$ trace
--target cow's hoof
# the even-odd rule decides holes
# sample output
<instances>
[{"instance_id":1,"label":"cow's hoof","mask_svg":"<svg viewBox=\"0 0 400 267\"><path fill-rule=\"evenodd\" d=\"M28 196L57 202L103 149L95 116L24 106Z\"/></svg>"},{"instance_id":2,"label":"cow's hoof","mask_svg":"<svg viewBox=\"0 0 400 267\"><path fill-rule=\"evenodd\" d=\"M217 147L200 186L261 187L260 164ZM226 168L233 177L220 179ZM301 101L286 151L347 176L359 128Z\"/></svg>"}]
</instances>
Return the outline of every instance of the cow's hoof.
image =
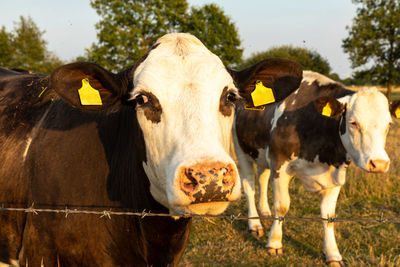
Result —
<instances>
[{"instance_id":1,"label":"cow's hoof","mask_svg":"<svg viewBox=\"0 0 400 267\"><path fill-rule=\"evenodd\" d=\"M249 229L249 233L256 238L259 238L263 236L264 234L263 228L261 227L260 229L259 227L257 228L253 230L254 229Z\"/></svg>"},{"instance_id":2,"label":"cow's hoof","mask_svg":"<svg viewBox=\"0 0 400 267\"><path fill-rule=\"evenodd\" d=\"M283 249L281 248L275 248L267 247L267 252L271 255L282 255L283 253Z\"/></svg>"},{"instance_id":3,"label":"cow's hoof","mask_svg":"<svg viewBox=\"0 0 400 267\"><path fill-rule=\"evenodd\" d=\"M327 265L331 267L343 267L345 266L343 261L335 261L331 260L333 261L327 261Z\"/></svg>"}]
</instances>

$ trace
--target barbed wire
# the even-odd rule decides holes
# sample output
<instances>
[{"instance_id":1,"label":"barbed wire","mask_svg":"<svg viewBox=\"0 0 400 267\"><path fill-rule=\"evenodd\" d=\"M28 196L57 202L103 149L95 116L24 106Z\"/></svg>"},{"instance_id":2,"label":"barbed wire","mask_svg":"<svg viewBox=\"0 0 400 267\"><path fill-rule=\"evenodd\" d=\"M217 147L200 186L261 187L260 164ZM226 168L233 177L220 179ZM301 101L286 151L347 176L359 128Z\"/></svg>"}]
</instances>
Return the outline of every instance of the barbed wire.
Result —
<instances>
[{"instance_id":1,"label":"barbed wire","mask_svg":"<svg viewBox=\"0 0 400 267\"><path fill-rule=\"evenodd\" d=\"M250 220L257 219L264 220L293 221L327 221L328 223L345 222L354 222L377 223L389 223L400 224L400 218L384 218L382 212L379 218L349 218L329 217L325 218L321 217L298 217L288 216L282 217L266 216L250 217L241 215L240 213L236 215L233 214L229 215L219 214L221 215L209 215L187 214L177 214L157 213L149 212L145 210L141 212L117 211L109 210L89 210L71 209L67 207L63 209L39 208L35 208L33 202L32 205L28 208L5 207L1 204L0 211L16 211L20 212L31 213L35 215L39 215L39 213L52 213L65 214L66 219L71 214L99 215L101 218L106 217L111 220L111 216L134 216L142 218L149 217L162 217L205 218L220 218L230 220L231 224L237 220Z\"/></svg>"}]
</instances>

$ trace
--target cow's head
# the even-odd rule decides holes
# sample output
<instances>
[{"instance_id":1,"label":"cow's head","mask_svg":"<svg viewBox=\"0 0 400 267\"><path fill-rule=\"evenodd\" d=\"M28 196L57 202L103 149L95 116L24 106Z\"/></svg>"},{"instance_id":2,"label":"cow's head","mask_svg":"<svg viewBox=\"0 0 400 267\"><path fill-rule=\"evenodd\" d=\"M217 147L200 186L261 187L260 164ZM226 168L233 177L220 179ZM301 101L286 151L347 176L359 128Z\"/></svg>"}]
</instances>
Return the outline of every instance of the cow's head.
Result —
<instances>
[{"instance_id":1,"label":"cow's head","mask_svg":"<svg viewBox=\"0 0 400 267\"><path fill-rule=\"evenodd\" d=\"M216 214L224 211L230 201L238 199L240 195L240 182L236 166L229 154L230 139L235 105L240 98L248 99L256 80L262 80L266 86L272 87L278 100L297 88L301 80L302 72L300 65L292 61L275 59L263 61L243 71L238 72L227 69L218 57L209 51L197 38L189 34L176 33L166 35L159 39L150 51L131 68L117 75L108 72L94 64L86 63L77 63L64 66L53 72L51 79L53 88L68 102L75 107L90 110L104 109L114 103L128 104L132 106L144 137L146 152L146 159L143 163L143 167L150 181L150 191L153 197L173 213ZM76 89L79 88L81 80L87 77L94 88L99 89L104 105L99 107L81 106Z\"/></svg>"},{"instance_id":2,"label":"cow's head","mask_svg":"<svg viewBox=\"0 0 400 267\"><path fill-rule=\"evenodd\" d=\"M339 132L342 143L346 150L350 158L356 165L365 170L371 172L386 172L389 168L390 161L385 149L386 137L392 120L387 98L375 88L364 88L353 94L337 99L330 97L324 97L317 100L317 108L322 113L328 102L331 116L340 120Z\"/></svg>"}]
</instances>

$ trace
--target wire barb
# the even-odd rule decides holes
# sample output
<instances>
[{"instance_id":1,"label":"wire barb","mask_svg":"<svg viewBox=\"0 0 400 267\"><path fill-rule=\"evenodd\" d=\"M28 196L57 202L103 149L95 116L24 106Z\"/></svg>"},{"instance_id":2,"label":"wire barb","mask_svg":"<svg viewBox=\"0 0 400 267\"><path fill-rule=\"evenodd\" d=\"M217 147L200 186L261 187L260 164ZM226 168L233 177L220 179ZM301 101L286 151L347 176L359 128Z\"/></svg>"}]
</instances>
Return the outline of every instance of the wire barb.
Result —
<instances>
[{"instance_id":1,"label":"wire barb","mask_svg":"<svg viewBox=\"0 0 400 267\"><path fill-rule=\"evenodd\" d=\"M32 213L36 215L38 215L38 213L34 208L34 201L29 208L25 209L25 212L28 213Z\"/></svg>"},{"instance_id":2,"label":"wire barb","mask_svg":"<svg viewBox=\"0 0 400 267\"><path fill-rule=\"evenodd\" d=\"M279 217L274 217L274 220L278 220L279 222L283 222L287 219L283 216L277 216Z\"/></svg>"},{"instance_id":3,"label":"wire barb","mask_svg":"<svg viewBox=\"0 0 400 267\"><path fill-rule=\"evenodd\" d=\"M111 210L108 211L104 210L102 216L101 214L100 218L107 217L110 219L111 219Z\"/></svg>"},{"instance_id":4,"label":"wire barb","mask_svg":"<svg viewBox=\"0 0 400 267\"><path fill-rule=\"evenodd\" d=\"M141 220L142 219L147 215L145 208L142 212Z\"/></svg>"}]
</instances>

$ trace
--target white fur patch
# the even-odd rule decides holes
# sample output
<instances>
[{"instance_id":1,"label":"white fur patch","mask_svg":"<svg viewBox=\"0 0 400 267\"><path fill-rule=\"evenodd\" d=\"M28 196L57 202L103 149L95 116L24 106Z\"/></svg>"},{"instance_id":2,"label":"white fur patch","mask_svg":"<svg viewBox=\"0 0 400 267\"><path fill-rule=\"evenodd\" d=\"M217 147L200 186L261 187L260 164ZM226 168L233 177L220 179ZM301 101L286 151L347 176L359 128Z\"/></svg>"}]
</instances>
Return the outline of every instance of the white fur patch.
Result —
<instances>
[{"instance_id":1,"label":"white fur patch","mask_svg":"<svg viewBox=\"0 0 400 267\"><path fill-rule=\"evenodd\" d=\"M35 139L39 132L39 130L44 120L52 107L52 105L50 105L45 112L37 124L36 124L31 133L31 135L26 141L26 146L23 155L23 162L25 162L27 154L28 154L31 144L33 139Z\"/></svg>"},{"instance_id":2,"label":"white fur patch","mask_svg":"<svg viewBox=\"0 0 400 267\"><path fill-rule=\"evenodd\" d=\"M313 82L317 81L319 85L320 86L324 86L337 83L337 82L319 73L311 71L305 70L307 71L303 71L303 77L302 81L304 81L311 85Z\"/></svg>"},{"instance_id":3,"label":"white fur patch","mask_svg":"<svg viewBox=\"0 0 400 267\"><path fill-rule=\"evenodd\" d=\"M14 259L10 259L10 263L12 264L4 263L5 262L0 262L0 267L14 267L19 266L19 262L18 261Z\"/></svg>"},{"instance_id":4,"label":"white fur patch","mask_svg":"<svg viewBox=\"0 0 400 267\"><path fill-rule=\"evenodd\" d=\"M284 100L279 106L276 106L274 111L274 115L271 121L271 133L275 127L276 129L278 119L283 115L286 105Z\"/></svg>"},{"instance_id":5,"label":"white fur patch","mask_svg":"<svg viewBox=\"0 0 400 267\"><path fill-rule=\"evenodd\" d=\"M326 163L319 162L318 154L315 159L311 162L300 158L295 160L290 163L287 169L288 173L301 179L304 187L309 191L316 192L322 190L339 186L343 185L345 182L345 175L346 165L344 164L337 168L333 166Z\"/></svg>"}]
</instances>

